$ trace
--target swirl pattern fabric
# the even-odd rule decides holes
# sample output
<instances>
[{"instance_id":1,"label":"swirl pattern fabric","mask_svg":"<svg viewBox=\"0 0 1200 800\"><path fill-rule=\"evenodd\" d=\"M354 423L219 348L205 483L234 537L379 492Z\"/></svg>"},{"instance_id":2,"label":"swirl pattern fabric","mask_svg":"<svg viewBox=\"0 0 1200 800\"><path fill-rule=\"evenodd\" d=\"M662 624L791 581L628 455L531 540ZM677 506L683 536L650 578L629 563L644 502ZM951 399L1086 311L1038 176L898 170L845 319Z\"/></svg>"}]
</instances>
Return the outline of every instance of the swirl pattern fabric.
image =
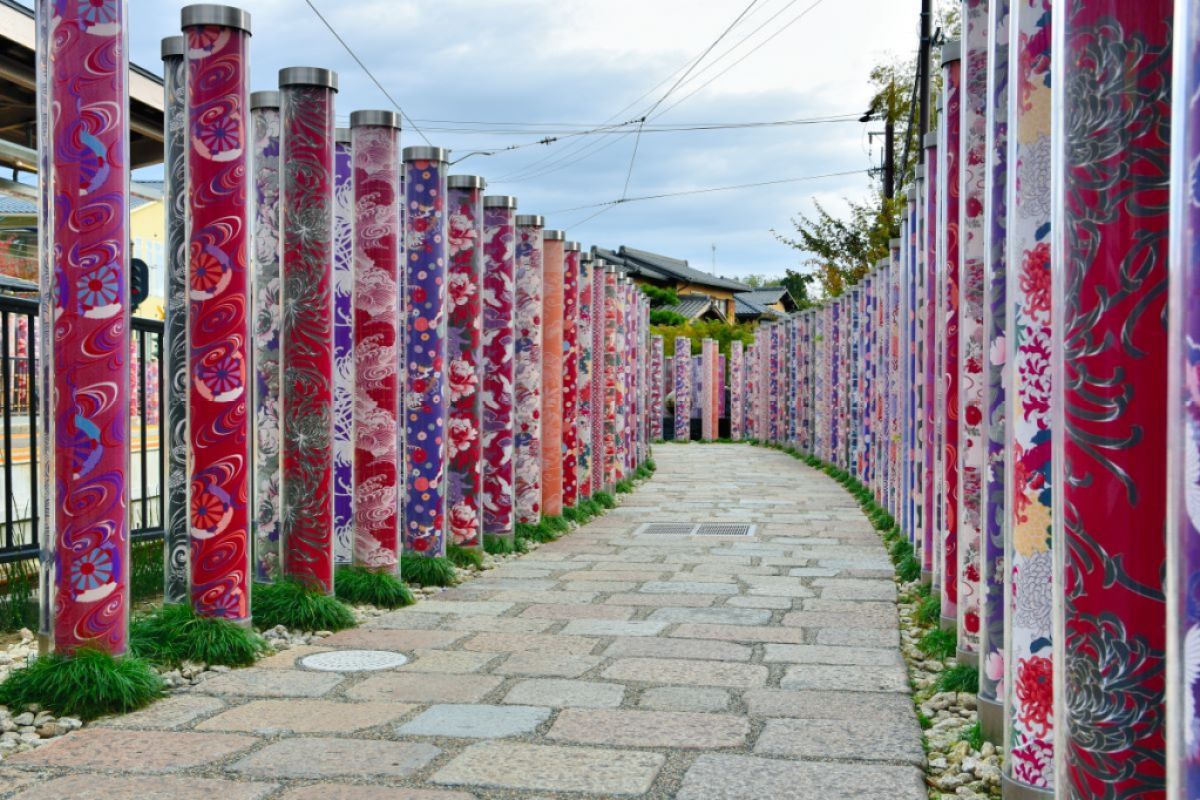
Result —
<instances>
[{"instance_id":1,"label":"swirl pattern fabric","mask_svg":"<svg viewBox=\"0 0 1200 800\"><path fill-rule=\"evenodd\" d=\"M515 360L514 297L515 280L514 213L512 209L496 207L484 209L482 308L483 319L482 348L483 450L482 479L484 532L490 535L512 536L514 532L515 481L513 455L514 439L514 364Z\"/></svg>"},{"instance_id":2,"label":"swirl pattern fabric","mask_svg":"<svg viewBox=\"0 0 1200 800\"><path fill-rule=\"evenodd\" d=\"M685 337L677 337L675 341L675 440L686 441L690 439L691 401L692 395L692 357L690 352L691 340Z\"/></svg>"},{"instance_id":3,"label":"swirl pattern fabric","mask_svg":"<svg viewBox=\"0 0 1200 800\"><path fill-rule=\"evenodd\" d=\"M188 79L189 291L189 497L191 544L191 598L196 614L244 622L250 619L250 484L249 355L250 237L248 117L248 32L226 27L198 26L186 29Z\"/></svg>"},{"instance_id":4,"label":"swirl pattern fabric","mask_svg":"<svg viewBox=\"0 0 1200 800\"><path fill-rule=\"evenodd\" d=\"M285 576L332 594L334 561L333 460L334 321L333 317L334 137L334 90L315 86L293 85L281 89L281 236L282 314L281 333L282 407L282 526Z\"/></svg>"},{"instance_id":5,"label":"swirl pattern fabric","mask_svg":"<svg viewBox=\"0 0 1200 800\"><path fill-rule=\"evenodd\" d=\"M941 617L957 624L959 590L958 545L959 427L958 423L960 346L959 341L959 263L960 173L962 70L960 61L954 60L943 66L943 84L945 88L945 123L942 127L941 170L944 201L939 233L943 258L939 263L940 328L943 332L942 405L939 416L943 445L943 516L941 556Z\"/></svg>"},{"instance_id":6,"label":"swirl pattern fabric","mask_svg":"<svg viewBox=\"0 0 1200 800\"><path fill-rule=\"evenodd\" d=\"M400 458L398 425L401 392L398 354L401 233L399 227L399 177L401 166L399 131L393 127L361 125L351 128L353 204L353 407L354 460L353 467L353 564L375 571L396 574L400 562L399 520Z\"/></svg>"},{"instance_id":7,"label":"swirl pattern fabric","mask_svg":"<svg viewBox=\"0 0 1200 800\"><path fill-rule=\"evenodd\" d=\"M119 654L127 649L129 602L129 535L126 461L130 435L129 336L127 187L129 130L124 101L128 71L126 4L120 0L108 0L100 5L38 3L40 50L44 55L42 103L46 132L41 141L44 172L41 226L45 232L41 277L45 312L42 347L56 401L50 408L48 431L43 434L49 479L47 505L53 517L42 530L54 533L54 645L56 653L69 654L84 646Z\"/></svg>"},{"instance_id":8,"label":"swirl pattern fabric","mask_svg":"<svg viewBox=\"0 0 1200 800\"><path fill-rule=\"evenodd\" d=\"M354 427L355 381L354 286L355 278L354 255L356 217L352 142L337 140L334 145L333 309L333 478L334 550L336 563L351 563L354 559L355 533L355 480L353 474L355 455Z\"/></svg>"},{"instance_id":9,"label":"swirl pattern fabric","mask_svg":"<svg viewBox=\"0 0 1200 800\"><path fill-rule=\"evenodd\" d=\"M406 321L405 464L404 549L418 554L436 557L445 554L447 453L446 432L448 405L446 287L447 271L446 182L445 163L425 160L409 160L404 163L407 219L406 242Z\"/></svg>"},{"instance_id":10,"label":"swirl pattern fabric","mask_svg":"<svg viewBox=\"0 0 1200 800\"><path fill-rule=\"evenodd\" d=\"M514 454L515 468L516 522L536 525L540 521L542 509L541 459L542 417L542 393L543 311L543 229L537 226L521 225L516 229L515 372L515 433Z\"/></svg>"}]
</instances>

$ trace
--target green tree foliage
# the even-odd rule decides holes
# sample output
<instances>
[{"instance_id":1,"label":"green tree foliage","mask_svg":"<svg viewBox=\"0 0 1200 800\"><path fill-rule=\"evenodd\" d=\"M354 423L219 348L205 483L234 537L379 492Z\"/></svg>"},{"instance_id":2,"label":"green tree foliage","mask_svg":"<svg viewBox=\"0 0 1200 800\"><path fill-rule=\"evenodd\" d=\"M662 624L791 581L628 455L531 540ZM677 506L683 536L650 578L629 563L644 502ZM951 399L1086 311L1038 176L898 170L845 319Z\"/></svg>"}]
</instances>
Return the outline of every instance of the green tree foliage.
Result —
<instances>
[{"instance_id":1,"label":"green tree foliage","mask_svg":"<svg viewBox=\"0 0 1200 800\"><path fill-rule=\"evenodd\" d=\"M718 342L720 352L728 357L730 352L730 343L735 340L741 341L747 346L753 343L755 326L748 323L730 324L715 320L708 321L693 321L680 325L665 326L652 324L651 332L664 337L665 354L672 357L675 353L675 337L688 337L691 341L691 354L696 355L701 353L701 343L703 339L710 338Z\"/></svg>"},{"instance_id":2,"label":"green tree foliage","mask_svg":"<svg viewBox=\"0 0 1200 800\"><path fill-rule=\"evenodd\" d=\"M662 326L680 326L687 323L686 317L667 308L654 308L652 307L650 311L650 321L651 325Z\"/></svg>"},{"instance_id":3,"label":"green tree foliage","mask_svg":"<svg viewBox=\"0 0 1200 800\"><path fill-rule=\"evenodd\" d=\"M674 289L659 287L648 284L640 284L641 291L649 298L652 309L674 306L679 304L679 297Z\"/></svg>"}]
</instances>

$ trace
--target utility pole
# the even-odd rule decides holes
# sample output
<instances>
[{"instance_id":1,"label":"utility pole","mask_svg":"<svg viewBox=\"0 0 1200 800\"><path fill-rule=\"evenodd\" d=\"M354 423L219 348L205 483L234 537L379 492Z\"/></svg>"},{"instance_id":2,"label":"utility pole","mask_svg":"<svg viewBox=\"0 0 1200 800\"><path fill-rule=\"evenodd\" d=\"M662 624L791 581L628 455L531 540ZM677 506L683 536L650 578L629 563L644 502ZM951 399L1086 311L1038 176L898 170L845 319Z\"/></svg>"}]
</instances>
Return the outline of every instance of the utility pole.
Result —
<instances>
[{"instance_id":1,"label":"utility pole","mask_svg":"<svg viewBox=\"0 0 1200 800\"><path fill-rule=\"evenodd\" d=\"M895 92L894 82L889 90L889 99L888 108L885 114L884 178L883 183L884 197L889 200L894 199L895 185L895 134L894 105L891 99Z\"/></svg>"},{"instance_id":2,"label":"utility pole","mask_svg":"<svg viewBox=\"0 0 1200 800\"><path fill-rule=\"evenodd\" d=\"M712 274L717 274L715 273L716 267L716 251L717 247L715 243L711 243L711 248Z\"/></svg>"},{"instance_id":3,"label":"utility pole","mask_svg":"<svg viewBox=\"0 0 1200 800\"><path fill-rule=\"evenodd\" d=\"M919 52L918 73L917 77L920 83L920 91L919 126L917 134L919 163L923 164L925 159L925 149L922 143L929 126L930 112L929 104L930 100L930 72L929 67L931 52L932 0L922 0L922 6L920 22L921 27Z\"/></svg>"}]
</instances>

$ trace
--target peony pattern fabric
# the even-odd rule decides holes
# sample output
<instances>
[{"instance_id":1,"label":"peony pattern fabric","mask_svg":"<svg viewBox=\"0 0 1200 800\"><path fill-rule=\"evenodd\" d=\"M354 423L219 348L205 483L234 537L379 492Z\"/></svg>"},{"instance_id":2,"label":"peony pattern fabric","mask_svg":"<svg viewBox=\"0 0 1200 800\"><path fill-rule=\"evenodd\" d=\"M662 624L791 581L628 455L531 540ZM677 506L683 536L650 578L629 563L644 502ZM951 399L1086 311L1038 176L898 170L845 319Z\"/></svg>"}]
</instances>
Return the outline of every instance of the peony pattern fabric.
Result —
<instances>
[{"instance_id":1,"label":"peony pattern fabric","mask_svg":"<svg viewBox=\"0 0 1200 800\"><path fill-rule=\"evenodd\" d=\"M543 339L541 381L541 418L542 424L541 447L541 511L548 516L561 516L563 505L563 408L564 240L559 239L544 239L543 248L542 294L542 310L541 314Z\"/></svg>"},{"instance_id":2,"label":"peony pattern fabric","mask_svg":"<svg viewBox=\"0 0 1200 800\"><path fill-rule=\"evenodd\" d=\"M187 71L184 53L164 56L164 204L166 211L166 308L163 346L166 352L165 412L166 486L166 519L164 523L164 603L190 602L190 535L188 497L189 482L187 460L189 446L187 425L189 381L187 336L188 280L187 205L187 116L186 107Z\"/></svg>"},{"instance_id":3,"label":"peony pattern fabric","mask_svg":"<svg viewBox=\"0 0 1200 800\"><path fill-rule=\"evenodd\" d=\"M120 655L128 645L129 581L129 537L126 451L129 441L129 307L127 297L128 122L123 101L128 72L126 4L118 0L108 0L98 7L69 3L38 3L38 51L43 54L39 113L47 135L42 138L42 296L48 299L42 319L43 385L54 389L44 393L43 418L50 423L42 435L48 456L45 472L48 516L43 530L54 540L54 648L58 654L70 654L85 646Z\"/></svg>"},{"instance_id":4,"label":"peony pattern fabric","mask_svg":"<svg viewBox=\"0 0 1200 800\"><path fill-rule=\"evenodd\" d=\"M188 253L189 487L191 550L191 602L198 615L248 623L250 617L251 544L250 513L249 324L251 211L247 195L250 161L247 138L249 83L247 61L250 32L226 27L194 26L185 30L188 77L188 136L189 234Z\"/></svg>"},{"instance_id":5,"label":"peony pattern fabric","mask_svg":"<svg viewBox=\"0 0 1200 800\"><path fill-rule=\"evenodd\" d=\"M730 343L730 436L733 441L741 441L743 437L744 419L744 397L747 389L743 372L744 343L739 340L735 340ZM656 343L656 347L661 347L661 343Z\"/></svg>"},{"instance_id":6,"label":"peony pattern fabric","mask_svg":"<svg viewBox=\"0 0 1200 800\"><path fill-rule=\"evenodd\" d=\"M937 382L939 371L937 353L938 329L936 320L938 299L937 286L937 251L938 212L941 188L938 182L938 151L935 145L926 147L925 201L920 246L923 250L921 299L922 311L920 330L922 353L921 363L923 431L923 466L921 472L923 484L923 529L922 570L931 577L936 566L940 542L938 519L941 507L938 461L940 450L940 432L937 425ZM868 303L868 299L864 304L864 314Z\"/></svg>"},{"instance_id":7,"label":"peony pattern fabric","mask_svg":"<svg viewBox=\"0 0 1200 800\"><path fill-rule=\"evenodd\" d=\"M604 485L611 488L618 480L619 466L617 462L619 454L617 447L618 427L618 387L619 361L617 336L618 328L618 297L617 274L606 270L603 278L604 304L604 329L603 338L604 372L603 433L604 461Z\"/></svg>"},{"instance_id":8,"label":"peony pattern fabric","mask_svg":"<svg viewBox=\"0 0 1200 800\"><path fill-rule=\"evenodd\" d=\"M579 292L580 250L576 247L564 253L563 306L563 392L562 414L563 506L574 507L579 499L579 452L580 444L578 424L579 410Z\"/></svg>"},{"instance_id":9,"label":"peony pattern fabric","mask_svg":"<svg viewBox=\"0 0 1200 800\"><path fill-rule=\"evenodd\" d=\"M690 439L692 400L692 372L691 339L679 336L675 341L675 377L674 381L675 391L675 440L686 441Z\"/></svg>"},{"instance_id":10,"label":"peony pattern fabric","mask_svg":"<svg viewBox=\"0 0 1200 800\"><path fill-rule=\"evenodd\" d=\"M653 334L650 339L650 348L649 373L650 377L649 436L652 442L659 441L664 438L664 422L665 410L664 406L665 392L665 339L659 334Z\"/></svg>"},{"instance_id":11,"label":"peony pattern fabric","mask_svg":"<svg viewBox=\"0 0 1200 800\"><path fill-rule=\"evenodd\" d=\"M261 107L251 111L254 140L253 156L255 201L254 212L254 410L254 560L256 581L273 582L280 576L281 564L280 487L281 483L280 450L282 435L280 420L281 383L280 342L281 317L280 230L280 113L278 108Z\"/></svg>"},{"instance_id":12,"label":"peony pattern fabric","mask_svg":"<svg viewBox=\"0 0 1200 800\"><path fill-rule=\"evenodd\" d=\"M334 213L333 246L334 262L333 285L334 380L333 395L333 500L335 559L337 563L351 563L354 559L355 533L355 481L353 473L355 458L354 423L355 389L354 285L355 281L354 246L355 199L352 142L340 138L345 132L335 131L334 176Z\"/></svg>"},{"instance_id":13,"label":"peony pattern fabric","mask_svg":"<svg viewBox=\"0 0 1200 800\"><path fill-rule=\"evenodd\" d=\"M702 438L707 441L715 439L716 422L715 417L717 411L715 400L717 391L715 382L716 372L716 341L706 338L702 343L701 365L700 372L700 401L702 429Z\"/></svg>"},{"instance_id":14,"label":"peony pattern fabric","mask_svg":"<svg viewBox=\"0 0 1200 800\"><path fill-rule=\"evenodd\" d=\"M1040 789L1051 789L1055 776L1053 700L1053 565L1051 457L1051 272L1050 267L1051 195L1048 181L1030 179L1049 167L1051 145L1050 15L1042 0L1020 0L1012 3L1010 81L1017 100L1009 124L1008 159L1014 178L1008 184L1007 274L1008 348L1012 360L1007 387L1010 409L1007 465L1009 487L1006 553L1009 566L1008 658L1001 664L985 659L984 670L996 675L1002 668L999 696L1006 700L1009 725L1008 777L1016 783Z\"/></svg>"},{"instance_id":15,"label":"peony pattern fabric","mask_svg":"<svg viewBox=\"0 0 1200 800\"><path fill-rule=\"evenodd\" d=\"M449 263L447 294L447 341L449 408L447 447L448 525L451 542L460 548L482 548L482 462L483 394L481 387L484 366L482 349L483 223L482 189L456 187L448 190L448 218L447 222Z\"/></svg>"},{"instance_id":16,"label":"peony pattern fabric","mask_svg":"<svg viewBox=\"0 0 1200 800\"><path fill-rule=\"evenodd\" d=\"M398 344L401 249L399 175L402 168L398 128L360 125L351 128L353 187L353 415L353 564L373 571L397 574L400 554L399 519L400 457L398 421L401 403Z\"/></svg>"},{"instance_id":17,"label":"peony pattern fabric","mask_svg":"<svg viewBox=\"0 0 1200 800\"><path fill-rule=\"evenodd\" d=\"M608 301L606 295L605 266L598 260L594 260L591 266L592 280L591 309L592 343L590 360L591 408L591 424L592 446L591 455L592 493L603 491L606 477L605 420L606 378L605 333Z\"/></svg>"},{"instance_id":18,"label":"peony pattern fabric","mask_svg":"<svg viewBox=\"0 0 1200 800\"><path fill-rule=\"evenodd\" d=\"M939 249L944 255L939 264L939 329L943 331L941 396L943 401L939 410L939 426L942 432L943 498L941 561L941 619L957 623L959 591L958 543L959 521L958 493L959 489L959 367L960 363L959 320L959 249L962 74L961 60L952 60L943 66L943 84L945 88L945 111L939 150L941 157L942 193L945 198L939 230Z\"/></svg>"},{"instance_id":19,"label":"peony pattern fabric","mask_svg":"<svg viewBox=\"0 0 1200 800\"><path fill-rule=\"evenodd\" d=\"M293 85L281 88L281 230L282 320L281 324L282 528L285 576L332 594L334 561L333 458L334 322L333 318L334 132L334 90L319 86Z\"/></svg>"},{"instance_id":20,"label":"peony pattern fabric","mask_svg":"<svg viewBox=\"0 0 1200 800\"><path fill-rule=\"evenodd\" d=\"M1064 696L1059 704L1059 785L1074 797L1159 797L1166 787L1164 706L1166 605L1161 581L1167 567L1164 537L1157 535L1166 517L1167 394L1163 379L1168 369L1166 332L1163 325L1168 283L1170 77L1172 2L1155 0L1133 4L1106 0L1071 0L1054 6L1055 37L1065 49L1054 54L1052 66L1060 149L1054 154L1056 199L1053 229L1062 258L1052 271L1052 305L1054 396L1055 540L1062 543L1058 635L1054 652ZM1038 688L1049 681L1035 673Z\"/></svg>"},{"instance_id":21,"label":"peony pattern fabric","mask_svg":"<svg viewBox=\"0 0 1200 800\"><path fill-rule=\"evenodd\" d=\"M544 243L542 226L519 223L516 229L515 339L515 441L514 445L516 522L536 525L541 520L542 506L541 462L542 416L542 368L543 334L542 321L543 307L542 292Z\"/></svg>"},{"instance_id":22,"label":"peony pattern fabric","mask_svg":"<svg viewBox=\"0 0 1200 800\"><path fill-rule=\"evenodd\" d=\"M447 371L447 247L446 166L443 161L404 158L406 203L405 354L406 371L404 403L405 469L404 474L403 549L422 556L437 557L445 554L447 453L447 430L449 382Z\"/></svg>"},{"instance_id":23,"label":"peony pattern fabric","mask_svg":"<svg viewBox=\"0 0 1200 800\"><path fill-rule=\"evenodd\" d=\"M578 268L578 278L577 329L576 346L578 366L576 422L577 438L577 479L579 499L588 499L592 494L592 473L594 464L592 427L593 409L592 393L594 377L594 365L592 339L592 330L594 309L593 272L593 259L581 257Z\"/></svg>"},{"instance_id":24,"label":"peony pattern fabric","mask_svg":"<svg viewBox=\"0 0 1200 800\"><path fill-rule=\"evenodd\" d=\"M514 436L514 291L515 282L514 211L506 207L486 207L483 213L483 240L481 246L483 258L482 307L483 319L482 344L482 386L483 462L482 488L484 533L507 537L514 534L514 488L515 482L513 456Z\"/></svg>"}]
</instances>

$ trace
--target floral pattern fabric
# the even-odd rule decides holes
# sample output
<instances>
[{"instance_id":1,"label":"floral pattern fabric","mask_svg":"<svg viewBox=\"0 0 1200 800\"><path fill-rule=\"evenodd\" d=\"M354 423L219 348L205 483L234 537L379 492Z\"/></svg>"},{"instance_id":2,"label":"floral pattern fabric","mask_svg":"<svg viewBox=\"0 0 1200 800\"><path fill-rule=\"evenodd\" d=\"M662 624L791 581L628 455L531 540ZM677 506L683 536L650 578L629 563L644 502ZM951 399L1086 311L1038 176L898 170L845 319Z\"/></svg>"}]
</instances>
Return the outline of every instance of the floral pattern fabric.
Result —
<instances>
[{"instance_id":1,"label":"floral pattern fabric","mask_svg":"<svg viewBox=\"0 0 1200 800\"><path fill-rule=\"evenodd\" d=\"M483 525L486 534L509 537L514 533L515 482L513 456L514 436L514 381L515 377L514 292L515 283L514 212L510 207L485 207L483 214L482 349L482 414L483 436L482 459Z\"/></svg>"},{"instance_id":2,"label":"floral pattern fabric","mask_svg":"<svg viewBox=\"0 0 1200 800\"><path fill-rule=\"evenodd\" d=\"M335 144L334 166L333 291L334 357L333 416L333 475L334 495L333 499L335 559L337 563L351 563L354 559L355 534L355 490L353 472L355 457L354 429L355 385L354 283L355 202L352 142L339 139Z\"/></svg>"},{"instance_id":3,"label":"floral pattern fabric","mask_svg":"<svg viewBox=\"0 0 1200 800\"><path fill-rule=\"evenodd\" d=\"M542 325L543 231L540 226L518 225L516 232L515 359L515 435L514 454L515 468L516 522L536 524L541 520L542 506L541 462L542 414L542 375L543 330Z\"/></svg>"}]
</instances>

